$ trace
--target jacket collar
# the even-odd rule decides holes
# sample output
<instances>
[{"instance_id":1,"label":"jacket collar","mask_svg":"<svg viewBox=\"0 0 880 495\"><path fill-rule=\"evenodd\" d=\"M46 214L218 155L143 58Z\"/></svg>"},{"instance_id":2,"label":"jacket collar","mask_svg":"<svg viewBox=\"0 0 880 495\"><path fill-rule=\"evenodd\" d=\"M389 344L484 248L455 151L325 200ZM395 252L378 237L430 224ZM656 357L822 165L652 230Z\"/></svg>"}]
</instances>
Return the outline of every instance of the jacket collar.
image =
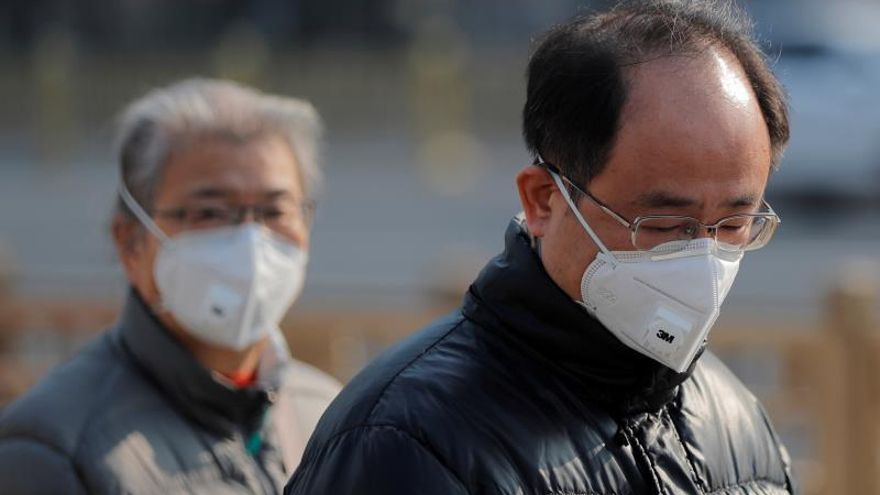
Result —
<instances>
[{"instance_id":1,"label":"jacket collar","mask_svg":"<svg viewBox=\"0 0 880 495\"><path fill-rule=\"evenodd\" d=\"M214 373L203 366L173 336L159 321L133 288L129 293L120 319L114 331L115 337L148 380L152 381L174 404L180 412L200 424L220 434L229 435L236 431L252 428L261 418L263 411L268 404L269 390L265 383L257 386L239 389L215 377Z\"/></svg>"},{"instance_id":2,"label":"jacket collar","mask_svg":"<svg viewBox=\"0 0 880 495\"><path fill-rule=\"evenodd\" d=\"M479 323L489 331L500 332L503 338L512 339L534 354L538 360L567 374L590 396L618 414L655 411L674 398L677 387L689 377L694 367L684 373L678 373L624 345L582 307L571 299L547 274L539 257L533 249L528 234L515 218L506 229L504 251L488 263L468 291L463 310L465 316Z\"/></svg>"}]
</instances>

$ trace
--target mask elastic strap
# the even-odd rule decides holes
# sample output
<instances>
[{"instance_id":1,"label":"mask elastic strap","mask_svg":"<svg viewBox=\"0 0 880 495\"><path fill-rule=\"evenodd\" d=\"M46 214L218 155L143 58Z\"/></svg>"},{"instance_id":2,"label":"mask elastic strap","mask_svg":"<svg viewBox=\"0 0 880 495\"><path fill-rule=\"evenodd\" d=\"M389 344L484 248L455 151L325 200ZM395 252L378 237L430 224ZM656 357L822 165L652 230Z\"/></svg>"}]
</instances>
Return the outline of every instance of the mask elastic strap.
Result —
<instances>
[{"instance_id":1,"label":"mask elastic strap","mask_svg":"<svg viewBox=\"0 0 880 495\"><path fill-rule=\"evenodd\" d=\"M118 191L123 201L139 221L155 236L163 242L168 241L168 237L158 226L149 215L133 197L126 186L123 181L120 181Z\"/></svg>"},{"instance_id":2,"label":"mask elastic strap","mask_svg":"<svg viewBox=\"0 0 880 495\"><path fill-rule=\"evenodd\" d=\"M599 249L610 257L613 264L617 264L615 258L585 220L571 198L570 195L561 178L558 174L548 169L548 171L559 189L569 207L585 230ZM544 161L540 154L537 157L540 164L544 164Z\"/></svg>"}]
</instances>

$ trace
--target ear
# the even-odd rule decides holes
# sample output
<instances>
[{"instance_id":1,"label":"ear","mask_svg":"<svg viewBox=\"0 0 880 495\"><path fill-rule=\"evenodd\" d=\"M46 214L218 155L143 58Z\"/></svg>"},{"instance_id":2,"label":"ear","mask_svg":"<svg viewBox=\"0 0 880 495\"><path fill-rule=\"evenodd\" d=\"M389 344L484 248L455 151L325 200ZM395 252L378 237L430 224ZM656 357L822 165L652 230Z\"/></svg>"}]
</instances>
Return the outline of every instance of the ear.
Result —
<instances>
[{"instance_id":1,"label":"ear","mask_svg":"<svg viewBox=\"0 0 880 495\"><path fill-rule=\"evenodd\" d=\"M556 186L550 174L544 169L535 165L531 165L526 167L517 174L516 182L522 206L530 233L536 237L542 237L545 233L551 214L551 207L550 203L551 197L556 191Z\"/></svg>"},{"instance_id":2,"label":"ear","mask_svg":"<svg viewBox=\"0 0 880 495\"><path fill-rule=\"evenodd\" d=\"M113 239L117 254L130 281L136 280L136 268L138 259L143 250L143 232L137 223L126 218L120 214L116 214L113 219L111 228Z\"/></svg>"}]
</instances>

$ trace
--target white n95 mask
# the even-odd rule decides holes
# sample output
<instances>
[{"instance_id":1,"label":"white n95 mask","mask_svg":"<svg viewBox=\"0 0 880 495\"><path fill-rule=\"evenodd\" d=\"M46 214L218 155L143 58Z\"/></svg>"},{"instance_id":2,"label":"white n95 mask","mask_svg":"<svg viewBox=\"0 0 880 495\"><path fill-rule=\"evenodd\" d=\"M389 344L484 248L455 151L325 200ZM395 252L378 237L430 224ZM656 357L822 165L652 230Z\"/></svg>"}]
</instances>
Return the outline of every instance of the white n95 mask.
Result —
<instances>
[{"instance_id":1,"label":"white n95 mask","mask_svg":"<svg viewBox=\"0 0 880 495\"><path fill-rule=\"evenodd\" d=\"M609 251L583 218L558 175L551 172L555 182L579 222L600 249L596 258L586 269L581 282L581 304L625 345L680 373L687 370L702 346L719 314L720 308L734 281L744 252L720 250L716 240L709 238L667 242L649 251Z\"/></svg>"},{"instance_id":2,"label":"white n95 mask","mask_svg":"<svg viewBox=\"0 0 880 495\"><path fill-rule=\"evenodd\" d=\"M161 310L169 311L189 334L208 343L231 349L242 350L275 330L288 309L301 292L305 277L307 254L297 246L255 223L247 223L201 231L187 231L169 238L164 234L122 185L119 190L123 200L139 219L162 243L154 265L154 275L161 299Z\"/></svg>"}]
</instances>

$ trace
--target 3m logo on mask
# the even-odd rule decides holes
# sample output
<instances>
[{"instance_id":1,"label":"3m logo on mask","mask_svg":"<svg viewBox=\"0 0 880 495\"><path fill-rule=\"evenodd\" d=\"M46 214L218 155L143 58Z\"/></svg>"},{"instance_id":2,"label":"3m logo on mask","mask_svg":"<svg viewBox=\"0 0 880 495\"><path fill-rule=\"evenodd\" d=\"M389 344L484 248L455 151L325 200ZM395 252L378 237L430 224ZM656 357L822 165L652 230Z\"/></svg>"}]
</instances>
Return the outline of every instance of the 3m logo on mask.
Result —
<instances>
[{"instance_id":1,"label":"3m logo on mask","mask_svg":"<svg viewBox=\"0 0 880 495\"><path fill-rule=\"evenodd\" d=\"M655 356L666 358L676 354L687 340L689 334L692 330L692 323L686 320L684 316L669 308L660 306L656 311L642 338L641 346Z\"/></svg>"},{"instance_id":2,"label":"3m logo on mask","mask_svg":"<svg viewBox=\"0 0 880 495\"><path fill-rule=\"evenodd\" d=\"M675 337L675 336L669 333L662 329L659 329L656 334L656 337L670 344L674 343Z\"/></svg>"}]
</instances>

